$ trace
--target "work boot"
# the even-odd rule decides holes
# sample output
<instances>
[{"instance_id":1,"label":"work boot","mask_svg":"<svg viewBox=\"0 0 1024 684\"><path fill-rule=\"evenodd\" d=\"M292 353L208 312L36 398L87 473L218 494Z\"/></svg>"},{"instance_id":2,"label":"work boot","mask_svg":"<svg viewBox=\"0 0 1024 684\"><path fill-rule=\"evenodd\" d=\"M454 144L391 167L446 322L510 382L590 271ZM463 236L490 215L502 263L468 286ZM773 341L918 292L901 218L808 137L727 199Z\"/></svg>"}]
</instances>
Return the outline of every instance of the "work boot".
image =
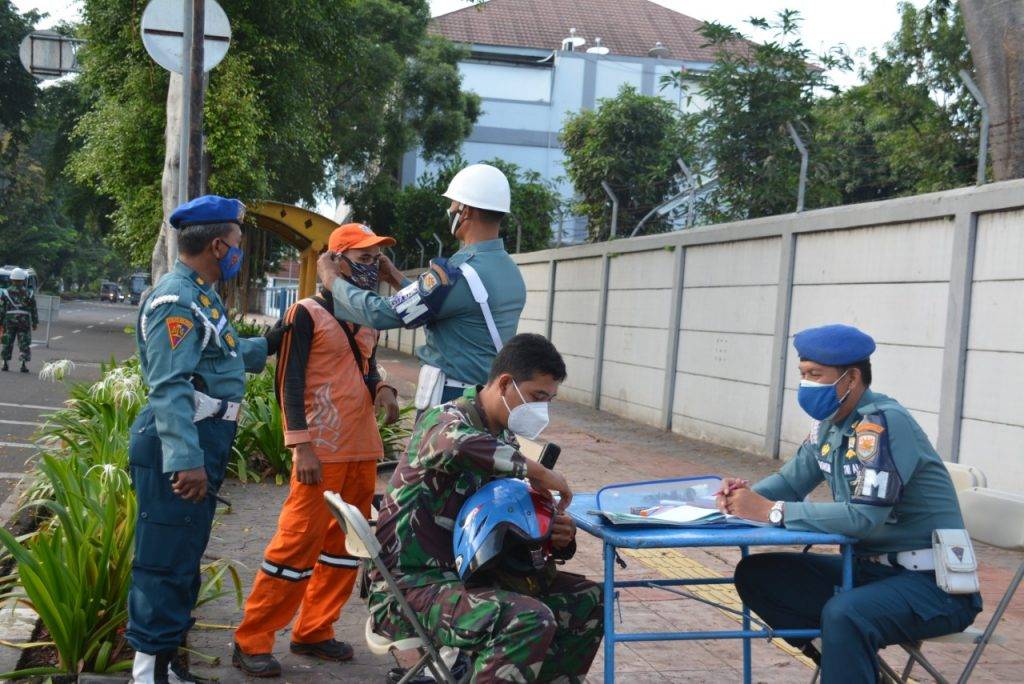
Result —
<instances>
[{"instance_id":1,"label":"work boot","mask_svg":"<svg viewBox=\"0 0 1024 684\"><path fill-rule=\"evenodd\" d=\"M25 373L29 373L29 370L27 366L26 362L23 361L21 365L20 372Z\"/></svg>"},{"instance_id":2,"label":"work boot","mask_svg":"<svg viewBox=\"0 0 1024 684\"><path fill-rule=\"evenodd\" d=\"M3 372L9 372L9 368L8 361L4 359L2 369Z\"/></svg>"},{"instance_id":3,"label":"work boot","mask_svg":"<svg viewBox=\"0 0 1024 684\"><path fill-rule=\"evenodd\" d=\"M281 676L281 666L271 653L246 655L241 649L236 642L232 656L232 664L250 676L261 678L269 678Z\"/></svg>"},{"instance_id":4,"label":"work boot","mask_svg":"<svg viewBox=\"0 0 1024 684\"><path fill-rule=\"evenodd\" d=\"M467 653L460 651L454 663L448 667L456 682L462 682L469 672L472 664ZM438 681L433 675L432 671L429 667L425 667L421 672L411 679L407 680L406 684L434 684ZM389 670L386 679L387 684L396 684L401 681L408 671L404 668L397 667Z\"/></svg>"},{"instance_id":5,"label":"work boot","mask_svg":"<svg viewBox=\"0 0 1024 684\"><path fill-rule=\"evenodd\" d=\"M185 653L180 653L173 658L169 666L168 679L170 684L201 684L210 680L205 679L190 672L188 661Z\"/></svg>"},{"instance_id":6,"label":"work boot","mask_svg":"<svg viewBox=\"0 0 1024 684\"><path fill-rule=\"evenodd\" d=\"M137 684L170 684L169 669L172 653L148 654L136 651L132 671L132 683Z\"/></svg>"},{"instance_id":7,"label":"work boot","mask_svg":"<svg viewBox=\"0 0 1024 684\"><path fill-rule=\"evenodd\" d=\"M347 661L352 659L354 654L352 646L345 642L330 639L321 642L306 644L308 643L291 642L290 649L293 654L314 656L323 660L336 661Z\"/></svg>"}]
</instances>

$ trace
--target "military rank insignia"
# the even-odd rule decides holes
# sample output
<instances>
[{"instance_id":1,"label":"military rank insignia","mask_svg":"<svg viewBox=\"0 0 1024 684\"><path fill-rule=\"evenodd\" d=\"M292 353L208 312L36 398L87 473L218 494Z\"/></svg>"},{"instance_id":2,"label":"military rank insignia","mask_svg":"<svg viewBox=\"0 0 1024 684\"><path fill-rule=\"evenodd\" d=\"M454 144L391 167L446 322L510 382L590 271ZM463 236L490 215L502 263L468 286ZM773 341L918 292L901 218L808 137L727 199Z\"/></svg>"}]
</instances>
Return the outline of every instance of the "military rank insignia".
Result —
<instances>
[{"instance_id":1,"label":"military rank insignia","mask_svg":"<svg viewBox=\"0 0 1024 684\"><path fill-rule=\"evenodd\" d=\"M190 333L194 326L193 322L187 318L174 316L166 318L166 324L170 345L172 350L177 348L184 339Z\"/></svg>"},{"instance_id":2,"label":"military rank insignia","mask_svg":"<svg viewBox=\"0 0 1024 684\"><path fill-rule=\"evenodd\" d=\"M828 456L831 450L831 446L829 443L825 443L821 448L820 452L822 456Z\"/></svg>"}]
</instances>

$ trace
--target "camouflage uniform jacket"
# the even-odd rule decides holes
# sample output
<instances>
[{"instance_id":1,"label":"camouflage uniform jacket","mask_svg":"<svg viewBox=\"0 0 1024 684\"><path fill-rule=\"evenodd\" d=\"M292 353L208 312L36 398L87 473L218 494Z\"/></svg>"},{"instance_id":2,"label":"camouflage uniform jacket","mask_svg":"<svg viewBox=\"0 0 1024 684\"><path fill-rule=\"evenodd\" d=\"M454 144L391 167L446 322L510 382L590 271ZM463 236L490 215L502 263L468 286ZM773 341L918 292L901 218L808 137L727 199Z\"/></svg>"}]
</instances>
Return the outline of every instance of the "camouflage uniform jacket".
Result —
<instances>
[{"instance_id":1,"label":"camouflage uniform jacket","mask_svg":"<svg viewBox=\"0 0 1024 684\"><path fill-rule=\"evenodd\" d=\"M469 388L462 397L431 409L422 415L411 438L409 445L389 483L377 526L377 535L382 547L381 558L404 590L440 582L458 581L453 554L453 523L466 499L487 482L500 477L526 478L526 462L510 432L496 436L488 431L476 388Z\"/></svg>"},{"instance_id":2,"label":"camouflage uniform jacket","mask_svg":"<svg viewBox=\"0 0 1024 684\"><path fill-rule=\"evenodd\" d=\"M12 322L17 316L26 329L30 323L33 327L38 324L39 319L35 297L23 286L12 286L5 290L0 289L0 325L4 325L4 318L11 313Z\"/></svg>"}]
</instances>

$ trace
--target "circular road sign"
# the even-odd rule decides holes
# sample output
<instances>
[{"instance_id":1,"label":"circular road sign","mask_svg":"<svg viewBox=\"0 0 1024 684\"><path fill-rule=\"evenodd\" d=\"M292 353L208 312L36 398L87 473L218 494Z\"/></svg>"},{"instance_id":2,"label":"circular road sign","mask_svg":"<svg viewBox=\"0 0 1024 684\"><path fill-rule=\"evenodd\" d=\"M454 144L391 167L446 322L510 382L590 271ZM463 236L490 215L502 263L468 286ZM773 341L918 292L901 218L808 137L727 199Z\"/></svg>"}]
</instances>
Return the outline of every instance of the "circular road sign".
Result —
<instances>
[{"instance_id":1,"label":"circular road sign","mask_svg":"<svg viewBox=\"0 0 1024 684\"><path fill-rule=\"evenodd\" d=\"M183 74L187 60L183 48L184 3L193 0L151 0L144 10L141 22L143 43L148 53L158 64L172 72ZM203 71L210 71L225 57L230 44L231 32L227 15L215 0L205 0L205 23Z\"/></svg>"}]
</instances>

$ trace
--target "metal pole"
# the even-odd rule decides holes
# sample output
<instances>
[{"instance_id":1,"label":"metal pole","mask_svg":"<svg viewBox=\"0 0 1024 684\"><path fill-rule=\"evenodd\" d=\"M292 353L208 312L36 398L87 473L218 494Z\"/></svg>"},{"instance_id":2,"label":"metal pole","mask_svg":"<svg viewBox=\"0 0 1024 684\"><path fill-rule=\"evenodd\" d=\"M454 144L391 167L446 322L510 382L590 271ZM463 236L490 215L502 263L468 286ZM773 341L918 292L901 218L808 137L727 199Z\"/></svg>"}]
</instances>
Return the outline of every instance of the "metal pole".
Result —
<instances>
[{"instance_id":1,"label":"metal pole","mask_svg":"<svg viewBox=\"0 0 1024 684\"><path fill-rule=\"evenodd\" d=\"M987 101L967 70L961 68L959 75L978 104L981 111L981 118L977 174L977 184L982 185L986 182L987 162L987 153L990 121Z\"/></svg>"},{"instance_id":2,"label":"metal pole","mask_svg":"<svg viewBox=\"0 0 1024 684\"><path fill-rule=\"evenodd\" d=\"M522 229L521 224L517 220L516 225L516 249L515 253L521 253Z\"/></svg>"},{"instance_id":3,"label":"metal pole","mask_svg":"<svg viewBox=\"0 0 1024 684\"><path fill-rule=\"evenodd\" d=\"M420 251L420 255L418 264L420 268L424 268L425 250L425 246L423 242L417 237L415 240L418 246Z\"/></svg>"},{"instance_id":4,"label":"metal pole","mask_svg":"<svg viewBox=\"0 0 1024 684\"><path fill-rule=\"evenodd\" d=\"M442 255L443 243L436 233L433 233L432 235L438 246L438 253L437 255L439 259Z\"/></svg>"},{"instance_id":5,"label":"metal pole","mask_svg":"<svg viewBox=\"0 0 1024 684\"><path fill-rule=\"evenodd\" d=\"M54 314L53 309L54 299L52 298L48 301L47 312L47 321L46 334L45 347L50 348L51 322Z\"/></svg>"},{"instance_id":6,"label":"metal pole","mask_svg":"<svg viewBox=\"0 0 1024 684\"><path fill-rule=\"evenodd\" d=\"M683 172L688 184L690 193L690 198L685 227L688 228L692 227L694 218L696 194L696 180L689 166L685 164L681 158L677 158L677 163Z\"/></svg>"},{"instance_id":7,"label":"metal pole","mask_svg":"<svg viewBox=\"0 0 1024 684\"><path fill-rule=\"evenodd\" d=\"M808 164L808 150L797 133L791 122L787 122L786 126L790 135L801 154L801 162L798 193L797 212L802 212L804 208L804 203L806 179Z\"/></svg>"},{"instance_id":8,"label":"metal pole","mask_svg":"<svg viewBox=\"0 0 1024 684\"><path fill-rule=\"evenodd\" d=\"M203 140L203 116L205 85L204 54L205 32L205 0L192 0L193 5L191 34L192 38L188 63L188 86L190 90L188 127L189 135L188 176L188 199L200 196L202 192Z\"/></svg>"},{"instance_id":9,"label":"metal pole","mask_svg":"<svg viewBox=\"0 0 1024 684\"><path fill-rule=\"evenodd\" d=\"M619 201L611 187L606 181L602 180L601 185L604 190L612 202L612 215L610 237L613 240L617 235L618 214L619 206Z\"/></svg>"}]
</instances>

